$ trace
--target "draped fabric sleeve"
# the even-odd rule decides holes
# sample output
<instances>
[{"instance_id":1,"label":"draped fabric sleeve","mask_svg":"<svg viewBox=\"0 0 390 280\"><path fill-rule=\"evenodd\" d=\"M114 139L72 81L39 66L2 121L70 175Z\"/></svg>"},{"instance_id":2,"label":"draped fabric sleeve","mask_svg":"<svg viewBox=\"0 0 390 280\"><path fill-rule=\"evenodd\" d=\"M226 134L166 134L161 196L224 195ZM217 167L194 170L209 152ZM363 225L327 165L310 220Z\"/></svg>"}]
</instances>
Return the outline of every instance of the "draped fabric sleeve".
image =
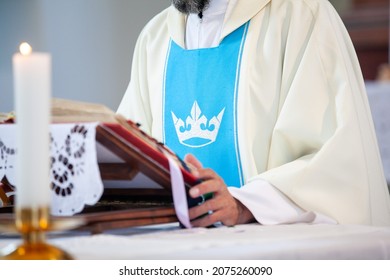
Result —
<instances>
[{"instance_id":1,"label":"draped fabric sleeve","mask_svg":"<svg viewBox=\"0 0 390 280\"><path fill-rule=\"evenodd\" d=\"M263 180L268 182L279 190L294 203L306 211L311 211L324 214L341 223L384 225L390 225L389 193L385 181L372 120L360 67L352 44L343 23L328 1L300 1L305 6L302 10L310 14L311 22L304 21L305 15L291 16L285 27L285 45L281 80L280 99L277 117L272 132L268 157L265 171L248 179L243 191L257 180ZM271 17L276 16L271 7L269 27L275 20ZM251 212L256 212L256 206L249 206ZM284 1L275 1L274 6ZM256 192L261 196L261 187Z\"/></svg>"},{"instance_id":2,"label":"draped fabric sleeve","mask_svg":"<svg viewBox=\"0 0 390 280\"><path fill-rule=\"evenodd\" d=\"M144 131L150 134L151 133L151 129L150 125L152 121L151 109L148 86L149 80L145 77L148 77L147 60L148 59L146 50L147 40L144 30L140 35L137 41L134 52L132 64L130 82L117 110L117 113L122 115L126 118L141 124Z\"/></svg>"},{"instance_id":3,"label":"draped fabric sleeve","mask_svg":"<svg viewBox=\"0 0 390 280\"><path fill-rule=\"evenodd\" d=\"M167 22L170 17L178 17L182 19L179 12L175 13L173 7L169 7L161 12L149 21L145 26L139 36L136 44L133 57L130 81L127 89L117 110L117 112L132 120L141 124L141 129L162 142L162 106L165 68L166 58L171 38L169 35L170 31Z\"/></svg>"}]
</instances>

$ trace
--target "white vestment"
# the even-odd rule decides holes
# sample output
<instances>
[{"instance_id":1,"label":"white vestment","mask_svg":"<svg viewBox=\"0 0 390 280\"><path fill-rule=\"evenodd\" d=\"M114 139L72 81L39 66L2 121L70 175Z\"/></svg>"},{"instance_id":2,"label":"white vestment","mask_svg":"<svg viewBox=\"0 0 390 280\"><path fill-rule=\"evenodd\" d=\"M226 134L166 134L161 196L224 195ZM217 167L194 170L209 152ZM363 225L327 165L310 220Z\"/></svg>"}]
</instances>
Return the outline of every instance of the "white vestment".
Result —
<instances>
[{"instance_id":1,"label":"white vestment","mask_svg":"<svg viewBox=\"0 0 390 280\"><path fill-rule=\"evenodd\" d=\"M325 214L340 223L390 225L390 203L360 68L348 34L333 7L326 0L248 0L229 3L220 36L220 41L249 20L249 25L242 56L237 109L237 125L241 160L246 184L239 189L230 190L232 194L249 208L259 222L268 223L261 220L261 214L268 206L263 204L261 182L269 182L310 216L313 212ZM170 39L184 48L185 44L186 17L171 6L152 19L142 32L137 43L133 61L131 82L117 112L142 124L143 129L158 139L162 139L162 95L164 71Z\"/></svg>"}]
</instances>

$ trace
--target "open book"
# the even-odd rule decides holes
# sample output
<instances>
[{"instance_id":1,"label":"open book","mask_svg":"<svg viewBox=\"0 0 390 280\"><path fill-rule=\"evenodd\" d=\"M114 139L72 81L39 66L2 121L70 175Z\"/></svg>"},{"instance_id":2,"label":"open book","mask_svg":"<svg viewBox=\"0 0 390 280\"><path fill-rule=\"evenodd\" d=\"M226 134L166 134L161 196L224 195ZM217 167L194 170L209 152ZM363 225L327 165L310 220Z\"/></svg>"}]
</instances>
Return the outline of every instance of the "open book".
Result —
<instances>
[{"instance_id":1,"label":"open book","mask_svg":"<svg viewBox=\"0 0 390 280\"><path fill-rule=\"evenodd\" d=\"M59 123L99 122L96 128L97 153L100 172L105 186L103 195L98 204L86 208L80 215L87 219L89 226L93 226L95 231L118 227L133 225L141 225L177 221L173 208L168 156L176 161L183 175L186 190L199 182L191 173L191 168L167 147L142 131L142 127L135 123L122 117L103 105L60 99L52 99L52 123ZM191 199L187 192L187 200L189 207L199 204L203 199Z\"/></svg>"},{"instance_id":2,"label":"open book","mask_svg":"<svg viewBox=\"0 0 390 280\"><path fill-rule=\"evenodd\" d=\"M107 178L111 177L120 179L121 177L126 180L135 178L138 173L142 173L166 190L170 190L170 181L168 156L174 159L182 171L185 183L189 187L197 183L197 179L191 175L191 168L172 151L162 143L153 138L145 133L140 125L135 123L112 111L108 108L102 105L61 99L53 99L52 106L52 123L59 123L82 122L100 122L97 128L98 156L98 160L102 167L101 169ZM112 164L115 168L110 170L109 163L115 161L115 156L118 160L118 164ZM107 152L112 153L109 156Z\"/></svg>"}]
</instances>

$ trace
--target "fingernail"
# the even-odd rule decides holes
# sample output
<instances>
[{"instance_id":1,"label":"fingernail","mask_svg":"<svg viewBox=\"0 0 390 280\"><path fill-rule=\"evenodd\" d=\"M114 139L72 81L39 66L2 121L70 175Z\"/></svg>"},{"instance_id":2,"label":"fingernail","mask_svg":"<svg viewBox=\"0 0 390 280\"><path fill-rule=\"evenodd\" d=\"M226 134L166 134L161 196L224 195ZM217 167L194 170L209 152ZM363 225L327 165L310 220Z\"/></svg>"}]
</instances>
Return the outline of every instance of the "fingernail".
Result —
<instances>
[{"instance_id":1,"label":"fingernail","mask_svg":"<svg viewBox=\"0 0 390 280\"><path fill-rule=\"evenodd\" d=\"M191 191L189 191L191 196L194 197L198 197L199 195L199 189L198 188L194 188L194 187L189 190Z\"/></svg>"}]
</instances>

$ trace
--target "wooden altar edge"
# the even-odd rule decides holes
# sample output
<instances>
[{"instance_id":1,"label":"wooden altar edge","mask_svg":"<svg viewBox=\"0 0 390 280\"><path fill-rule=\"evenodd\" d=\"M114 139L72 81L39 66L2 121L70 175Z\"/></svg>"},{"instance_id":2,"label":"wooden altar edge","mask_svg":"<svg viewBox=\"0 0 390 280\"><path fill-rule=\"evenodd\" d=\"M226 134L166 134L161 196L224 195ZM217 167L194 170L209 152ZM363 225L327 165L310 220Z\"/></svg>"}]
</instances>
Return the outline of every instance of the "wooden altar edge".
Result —
<instances>
[{"instance_id":1,"label":"wooden altar edge","mask_svg":"<svg viewBox=\"0 0 390 280\"><path fill-rule=\"evenodd\" d=\"M85 219L86 224L77 230L88 230L93 234L97 234L109 230L126 228L168 223L179 222L173 207L152 207L154 208L138 209L120 210L109 212L82 214L75 215Z\"/></svg>"},{"instance_id":2,"label":"wooden altar edge","mask_svg":"<svg viewBox=\"0 0 390 280\"><path fill-rule=\"evenodd\" d=\"M169 206L167 207L163 207L143 208L108 211L99 211L78 214L68 217L61 217L51 216L51 225L48 231L67 231L71 230L84 231L88 231L92 234L97 234L108 230L121 229L125 228L151 225L169 223L178 222L178 219L175 213L174 207ZM12 213L4 213L0 215L0 228L2 232L16 233L15 220L15 215Z\"/></svg>"}]
</instances>

